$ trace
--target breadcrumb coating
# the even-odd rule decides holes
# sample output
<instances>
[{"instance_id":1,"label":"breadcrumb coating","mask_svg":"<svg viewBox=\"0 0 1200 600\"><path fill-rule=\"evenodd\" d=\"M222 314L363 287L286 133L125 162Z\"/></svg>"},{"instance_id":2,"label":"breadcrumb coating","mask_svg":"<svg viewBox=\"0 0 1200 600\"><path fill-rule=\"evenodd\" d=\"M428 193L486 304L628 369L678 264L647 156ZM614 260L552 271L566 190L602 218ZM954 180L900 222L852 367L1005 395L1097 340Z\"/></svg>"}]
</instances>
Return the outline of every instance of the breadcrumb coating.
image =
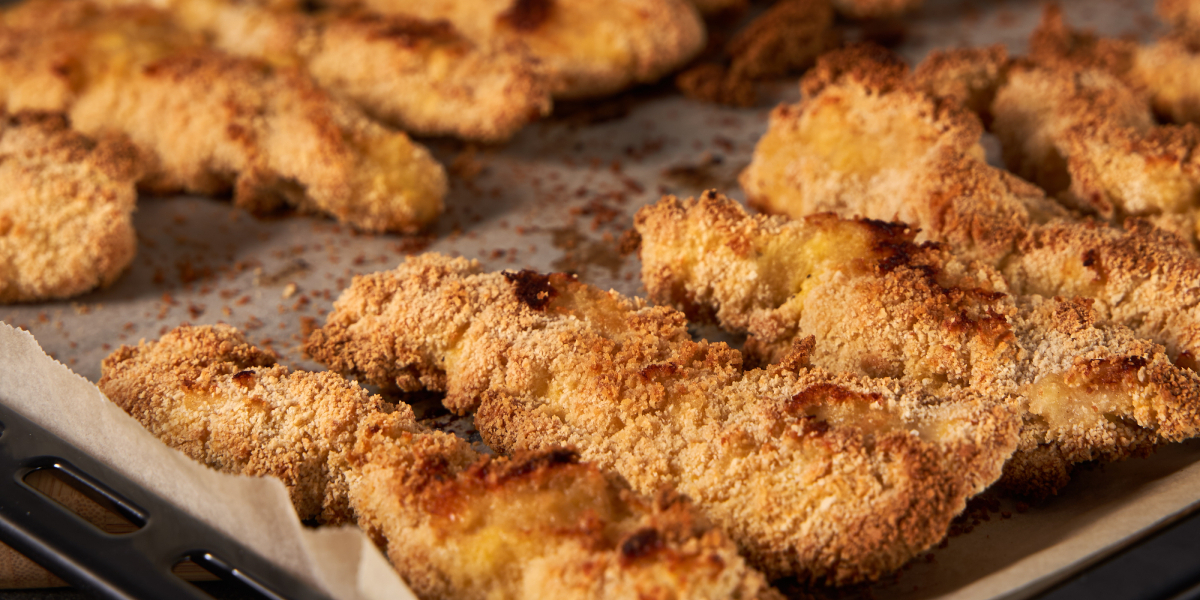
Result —
<instances>
[{"instance_id":1,"label":"breadcrumb coating","mask_svg":"<svg viewBox=\"0 0 1200 600\"><path fill-rule=\"evenodd\" d=\"M405 15L429 21L446 20L483 48L495 44L523 44L540 62L548 79L550 90L555 98L584 98L608 95L636 84L654 82L686 63L704 47L706 36L704 25L696 8L689 0L614 0L607 2L584 0L427 0L419 3L406 0L328 0L329 5L342 6L360 5L374 12L387 15Z\"/></svg>"},{"instance_id":2,"label":"breadcrumb coating","mask_svg":"<svg viewBox=\"0 0 1200 600\"><path fill-rule=\"evenodd\" d=\"M134 182L138 176L137 151L122 138L108 137L95 142L70 130L63 115L25 113L9 116L0 112L0 303L29 302L72 297L113 283L131 262L137 249L132 219L136 198Z\"/></svg>"},{"instance_id":3,"label":"breadcrumb coating","mask_svg":"<svg viewBox=\"0 0 1200 600\"><path fill-rule=\"evenodd\" d=\"M105 361L101 390L166 443L223 472L276 476L286 483L300 516L336 522L354 519L385 548L392 563L421 597L480 599L542 597L569 598L781 598L759 573L747 567L729 538L705 522L686 500L666 492L650 500L634 495L622 481L580 461L572 451L552 449L496 459L480 456L463 440L419 426L407 404L393 406L333 373L292 372L274 363L273 356L248 344L233 327L181 327L155 342L120 348Z\"/></svg>"},{"instance_id":4,"label":"breadcrumb coating","mask_svg":"<svg viewBox=\"0 0 1200 600\"><path fill-rule=\"evenodd\" d=\"M800 83L805 97L798 105L777 107L772 113L768 130L756 147L752 161L739 179L751 205L761 210L797 218L821 212L911 223L921 231L919 240L947 241L962 250L964 258L998 261L1010 251L1013 242L1029 224L1066 213L1035 187L1004 171L986 165L980 140L983 128L977 118L954 99L938 97L921 90L908 76L908 69L896 55L875 45L859 45L824 55Z\"/></svg>"},{"instance_id":5,"label":"breadcrumb coating","mask_svg":"<svg viewBox=\"0 0 1200 600\"><path fill-rule=\"evenodd\" d=\"M124 133L142 152L147 172L138 185L147 191L213 193L233 189L235 203L258 213L289 204L306 211L319 211L368 231L416 231L439 215L447 185L444 171L423 147L363 116L356 108L321 91L312 80L294 69L274 67L260 61L229 56L213 50L172 24L165 14L143 6L106 10L89 3L49 0L24 3L4 13L0 31L0 98L10 110L66 111L74 128L91 136Z\"/></svg>"},{"instance_id":6,"label":"breadcrumb coating","mask_svg":"<svg viewBox=\"0 0 1200 600\"><path fill-rule=\"evenodd\" d=\"M979 115L985 125L991 124L991 107L996 91L1005 79L1010 61L1005 45L999 44L988 47L974 48L961 48L931 51L914 69L911 77L912 85L935 97L949 99Z\"/></svg>"},{"instance_id":7,"label":"breadcrumb coating","mask_svg":"<svg viewBox=\"0 0 1200 600\"><path fill-rule=\"evenodd\" d=\"M1069 30L1059 10L1048 8L1031 42L1031 59L1012 66L1006 83L995 96L993 128L1002 144L1006 164L1020 176L1026 177L1069 206L1119 224L1131 217L1146 218L1196 244L1200 171L1193 156L1200 134L1194 125L1155 125L1150 103L1165 113L1178 112L1180 90L1168 81L1183 76L1179 53L1168 40L1146 50L1128 41L1099 38L1092 33Z\"/></svg>"},{"instance_id":8,"label":"breadcrumb coating","mask_svg":"<svg viewBox=\"0 0 1200 600\"><path fill-rule=\"evenodd\" d=\"M1176 363L1194 370L1200 369L1200 290L1195 285L1200 279L1200 259L1176 237L1143 221L1131 220L1122 228L1114 228L1095 223L1055 223L1034 229L1002 271L1014 293L1047 296L1078 296L1095 299L1095 307L1105 319L1128 326L1140 336L1162 344Z\"/></svg>"},{"instance_id":9,"label":"breadcrumb coating","mask_svg":"<svg viewBox=\"0 0 1200 600\"><path fill-rule=\"evenodd\" d=\"M169 11L181 27L204 36L212 45L231 54L256 57L282 67L303 66L322 87L346 96L370 115L411 133L421 135L449 135L490 142L505 141L531 120L549 113L552 104L548 88L535 59L520 45L503 41L487 46L477 45L466 39L447 22L428 22L404 16L383 16L356 10L323 12L312 15L296 7L278 7L228 0L102 0L108 6L147 4Z\"/></svg>"},{"instance_id":10,"label":"breadcrumb coating","mask_svg":"<svg viewBox=\"0 0 1200 600\"><path fill-rule=\"evenodd\" d=\"M1025 420L1018 455L1038 453L1042 469L1021 466L1032 459L1021 455L1005 469L1004 485L1030 495L1047 495L1065 483L1071 464L1091 460L1114 460L1143 453L1159 441L1179 441L1200 433L1200 375L1172 364L1163 347L1101 317L1091 299L1054 297L1073 290L1035 290L1047 296L1012 296L998 272L981 264L963 264L941 247L913 244L914 232L902 225L816 215L794 222L772 217L751 217L735 202L712 192L684 202L669 196L635 216L645 283L653 300L685 308L689 315L711 318L729 330L751 333L748 345L773 363L785 358L787 349L809 336L813 341L805 356L817 367L866 376L902 378L936 391L962 386L1020 410Z\"/></svg>"},{"instance_id":11,"label":"breadcrumb coating","mask_svg":"<svg viewBox=\"0 0 1200 600\"><path fill-rule=\"evenodd\" d=\"M804 580L844 583L878 578L940 540L966 500L996 479L1018 439L1015 412L960 389L940 398L910 384L804 369L803 344L787 365L765 370L743 371L741 354L723 344L691 341L682 313L595 289L564 274L540 275L530 272L481 273L478 263L430 254L409 259L395 271L359 277L337 302L325 326L311 335L305 350L335 370L357 374L376 384L410 388L420 385L446 391L445 405L458 413L475 410L475 423L488 445L506 452L558 445L576 446L584 459L621 474L643 494L669 485L694 500L699 508L737 540L746 556L771 576L792 574Z\"/></svg>"}]
</instances>

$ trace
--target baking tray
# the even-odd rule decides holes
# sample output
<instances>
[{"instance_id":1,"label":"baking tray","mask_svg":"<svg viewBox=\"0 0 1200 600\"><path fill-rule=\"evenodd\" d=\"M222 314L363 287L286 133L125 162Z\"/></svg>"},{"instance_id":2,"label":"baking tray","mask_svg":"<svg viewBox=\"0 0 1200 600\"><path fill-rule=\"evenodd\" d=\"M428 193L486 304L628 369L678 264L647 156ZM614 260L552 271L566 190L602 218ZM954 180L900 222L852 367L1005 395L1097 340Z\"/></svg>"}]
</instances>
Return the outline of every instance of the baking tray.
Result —
<instances>
[{"instance_id":1,"label":"baking tray","mask_svg":"<svg viewBox=\"0 0 1200 600\"><path fill-rule=\"evenodd\" d=\"M795 79L764 86L761 105L746 110L708 105L682 98L667 84L645 87L600 102L560 104L552 117L528 127L507 145L483 146L442 139L422 140L451 171L446 213L425 236L368 235L320 218L289 215L260 220L232 207L227 200L195 197L141 198L135 220L139 238L138 254L129 271L112 287L68 301L0 307L0 320L29 329L50 354L93 382L100 377L100 361L119 345L153 339L180 324L230 323L244 330L251 342L273 349L292 368L320 369L301 354L300 345L309 329L322 323L336 297L355 275L392 268L407 255L428 250L479 259L485 268L575 272L586 282L631 295L643 295L637 257L620 253L620 240L637 209L667 194L690 196L712 187L741 200L736 178L765 130L770 107L799 98ZM878 584L849 591L881 598L1024 597L1046 590L1106 555L1179 519L1200 500L1200 442L1168 446L1152 457L1083 471L1060 496L1033 507L1006 499L987 498L974 502L945 543ZM900 42L894 48L914 64L934 48L1002 43L1019 55L1041 14L1040 1L930 1L916 14L897 23L848 28L847 37L886 37ZM1069 23L1108 35L1151 40L1161 27L1153 15L1153 1L1061 2ZM433 425L478 440L468 419L453 419L432 400L417 403L418 415ZM722 337L714 328L697 328L697 336ZM998 162L998 148L985 138L990 160ZM41 597L69 597L70 592L52 592Z\"/></svg>"}]
</instances>

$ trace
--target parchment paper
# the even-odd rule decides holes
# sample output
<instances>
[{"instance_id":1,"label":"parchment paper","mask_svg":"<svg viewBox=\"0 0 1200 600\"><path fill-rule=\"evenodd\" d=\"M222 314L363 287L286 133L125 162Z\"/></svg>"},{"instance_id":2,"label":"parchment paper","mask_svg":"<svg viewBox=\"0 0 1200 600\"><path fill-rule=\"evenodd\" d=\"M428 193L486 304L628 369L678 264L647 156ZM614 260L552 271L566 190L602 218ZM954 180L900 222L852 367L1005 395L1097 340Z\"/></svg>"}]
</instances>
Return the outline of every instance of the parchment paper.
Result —
<instances>
[{"instance_id":1,"label":"parchment paper","mask_svg":"<svg viewBox=\"0 0 1200 600\"><path fill-rule=\"evenodd\" d=\"M29 329L49 352L91 381L99 378L101 359L121 344L155 338L181 323L230 323L243 329L252 342L275 349L284 363L296 368L321 368L302 357L299 346L310 326L322 323L333 301L354 275L392 268L410 253L428 250L480 259L486 269L526 268L577 272L584 281L631 295L642 295L637 257L620 255L617 242L637 209L667 193L688 196L712 187L741 200L735 176L747 164L774 104L798 100L796 79L766 89L761 105L746 110L703 105L680 97L668 84L641 89L604 102L558 106L553 117L529 127L504 147L472 147L449 140L423 140L454 173L446 213L428 237L365 236L321 219L297 216L259 221L219 200L191 197L142 199L135 219L141 241L133 267L111 288L66 302L0 308L0 320ZM1200 498L1200 443L1164 447L1157 455L1079 473L1061 496L1031 508L1003 499L973 507L944 546L918 558L893 578L848 594L869 593L877 598L1019 598L1028 596L1193 506ZM874 24L849 28L846 36L902 39L896 49L913 64L934 48L1002 43L1019 55L1041 14L1040 0L927 0L925 7L898 26ZM1150 41L1159 30L1151 0L1066 0L1061 3L1071 25ZM435 409L417 411L430 424L472 434L471 421L452 419ZM985 139L991 161L1000 161L994 140ZM696 332L710 338L720 334L710 327Z\"/></svg>"},{"instance_id":2,"label":"parchment paper","mask_svg":"<svg viewBox=\"0 0 1200 600\"><path fill-rule=\"evenodd\" d=\"M283 483L271 478L254 478L218 473L169 448L102 395L94 385L44 354L31 335L0 323L0 401L85 452L97 458L146 489L166 499L292 573L296 577L340 600L414 598L372 543L355 527L311 530L303 527L293 510Z\"/></svg>"}]
</instances>

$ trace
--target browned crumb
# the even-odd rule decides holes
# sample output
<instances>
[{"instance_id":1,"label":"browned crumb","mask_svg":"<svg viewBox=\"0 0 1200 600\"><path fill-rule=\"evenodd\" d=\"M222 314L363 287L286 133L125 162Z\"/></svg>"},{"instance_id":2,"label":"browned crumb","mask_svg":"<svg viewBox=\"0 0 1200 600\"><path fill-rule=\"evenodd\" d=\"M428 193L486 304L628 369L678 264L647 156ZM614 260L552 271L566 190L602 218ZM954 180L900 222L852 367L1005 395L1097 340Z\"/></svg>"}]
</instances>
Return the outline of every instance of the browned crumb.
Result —
<instances>
[{"instance_id":1,"label":"browned crumb","mask_svg":"<svg viewBox=\"0 0 1200 600\"><path fill-rule=\"evenodd\" d=\"M26 113L10 116L0 113L0 302L25 302L71 297L114 282L132 260L137 246L131 218L136 199L134 183L139 174L136 150L122 138L108 137L96 142L70 130L63 115Z\"/></svg>"},{"instance_id":2,"label":"browned crumb","mask_svg":"<svg viewBox=\"0 0 1200 600\"><path fill-rule=\"evenodd\" d=\"M960 390L941 398L919 390L919 386L801 369L742 370L740 353L722 344L691 341L682 313L599 291L563 274L481 273L476 263L431 254L409 259L395 271L357 278L337 302L325 327L311 336L305 350L335 370L355 373L380 385L446 390L445 405L458 412L477 410L474 421L489 446L507 451L566 444L578 447L583 458L624 475L639 492L670 485L692 498L707 515L731 534L752 560L770 574L841 583L877 578L941 539L953 515L997 475L1016 442L1017 421L1011 412Z\"/></svg>"},{"instance_id":3,"label":"browned crumb","mask_svg":"<svg viewBox=\"0 0 1200 600\"><path fill-rule=\"evenodd\" d=\"M387 15L404 14L429 21L447 20L478 46L486 47L501 44L524 45L541 64L554 98L586 98L611 94L638 83L653 82L684 64L704 47L705 29L699 13L689 0L617 0L609 2L568 2L561 0L443 0L415 3L408 0L331 0L329 4L344 6L361 5L371 11Z\"/></svg>"},{"instance_id":4,"label":"browned crumb","mask_svg":"<svg viewBox=\"0 0 1200 600\"><path fill-rule=\"evenodd\" d=\"M289 488L299 514L335 522L352 518L384 546L391 561L420 596L467 598L641 598L645 595L681 598L780 598L760 574L747 567L730 540L698 516L688 501L666 492L649 501L632 493L622 481L578 460L576 453L554 448L497 459L479 456L465 441L420 427L408 405L391 406L333 373L289 372L234 331L232 327L181 327L153 343L121 348L106 360L100 386L108 396L168 444L221 471L280 477Z\"/></svg>"},{"instance_id":5,"label":"browned crumb","mask_svg":"<svg viewBox=\"0 0 1200 600\"><path fill-rule=\"evenodd\" d=\"M40 0L19 5L5 13L0 35L0 96L10 109L66 111L74 128L93 136L123 132L142 152L147 173L138 186L153 192L185 190L209 194L232 188L236 204L261 212L286 204L324 213L370 231L414 231L428 224L439 214L446 185L445 173L426 151L401 133L388 130L322 90L310 79L295 71L215 52L173 25L164 13L140 7L103 10L87 2Z\"/></svg>"},{"instance_id":6,"label":"browned crumb","mask_svg":"<svg viewBox=\"0 0 1200 600\"><path fill-rule=\"evenodd\" d=\"M803 358L817 367L875 377L897 377L937 390L962 386L1019 409L1025 418L1020 453L1037 453L1043 465L1055 456L1057 470L1050 474L1022 466L1025 456L1006 467L1005 484L1027 492L1048 493L1063 484L1072 464L1092 460L1114 460L1141 453L1160 441L1178 441L1200 433L1200 376L1173 365L1162 347L1101 316L1102 301L1054 298L1055 293L1079 293L1073 289L1045 289L1026 284L1024 292L1045 294L1012 297L999 273L980 264L964 265L943 248L913 245L914 232L900 224L842 220L820 214L798 221L749 216L736 203L713 193L696 200L682 202L670 197L638 212L635 225L642 241L643 278L652 299L684 308L690 314L714 319L727 329L751 333L747 347L777 363L802 340L813 339ZM1035 251L1009 257L1010 265L1041 264ZM1053 227L1034 228L1034 240Z\"/></svg>"}]
</instances>

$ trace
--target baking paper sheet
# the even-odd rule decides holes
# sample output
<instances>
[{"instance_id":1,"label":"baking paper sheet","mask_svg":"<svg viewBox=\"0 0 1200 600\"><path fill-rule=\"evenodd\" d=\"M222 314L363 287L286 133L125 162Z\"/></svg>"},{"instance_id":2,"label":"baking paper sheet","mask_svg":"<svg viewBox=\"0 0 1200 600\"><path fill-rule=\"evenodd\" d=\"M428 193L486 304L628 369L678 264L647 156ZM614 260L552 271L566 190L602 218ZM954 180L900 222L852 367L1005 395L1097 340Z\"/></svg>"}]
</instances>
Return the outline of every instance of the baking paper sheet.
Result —
<instances>
[{"instance_id":1,"label":"baking paper sheet","mask_svg":"<svg viewBox=\"0 0 1200 600\"><path fill-rule=\"evenodd\" d=\"M799 99L794 79L769 88L761 105L747 110L716 107L685 100L665 84L597 103L557 106L555 116L527 128L507 145L473 147L449 140L423 140L453 172L447 211L428 237L366 236L324 220L295 216L259 221L219 200L188 197L142 199L135 219L140 242L133 268L111 288L66 302L0 307L0 320L29 329L49 352L89 380L99 379L101 359L121 344L154 338L182 323L228 323L242 328L252 342L272 348L293 368L320 368L303 357L299 347L309 327L321 324L333 301L354 275L394 267L407 254L428 250L480 259L486 269L574 270L586 282L632 295L642 295L637 257L620 255L619 240L637 209L667 193L688 196L712 187L740 200L736 174L747 164L773 105ZM1200 443L1166 446L1154 456L1081 472L1060 496L1031 508L1000 499L989 509L975 506L943 547L924 554L894 577L869 588L875 598L1023 598L1184 511L1200 500ZM898 26L881 27L883 35L903 37L897 50L913 64L934 48L1002 43L1019 55L1040 16L1041 2L1010 0L927 0L925 8ZM1073 1L1061 2L1070 25L1148 41L1160 30L1150 1ZM472 435L470 420L455 420L427 402L417 408L429 423ZM993 163L1000 160L995 144L985 138ZM697 332L709 338L720 334L704 327ZM863 37L861 29L850 29L847 37Z\"/></svg>"},{"instance_id":2,"label":"baking paper sheet","mask_svg":"<svg viewBox=\"0 0 1200 600\"><path fill-rule=\"evenodd\" d=\"M0 401L81 450L103 461L126 477L233 538L333 598L349 600L401 599L414 597L365 535L355 527L309 530L300 523L280 480L223 474L207 468L163 444L117 406L108 401L94 385L45 355L31 335L0 323Z\"/></svg>"}]
</instances>

